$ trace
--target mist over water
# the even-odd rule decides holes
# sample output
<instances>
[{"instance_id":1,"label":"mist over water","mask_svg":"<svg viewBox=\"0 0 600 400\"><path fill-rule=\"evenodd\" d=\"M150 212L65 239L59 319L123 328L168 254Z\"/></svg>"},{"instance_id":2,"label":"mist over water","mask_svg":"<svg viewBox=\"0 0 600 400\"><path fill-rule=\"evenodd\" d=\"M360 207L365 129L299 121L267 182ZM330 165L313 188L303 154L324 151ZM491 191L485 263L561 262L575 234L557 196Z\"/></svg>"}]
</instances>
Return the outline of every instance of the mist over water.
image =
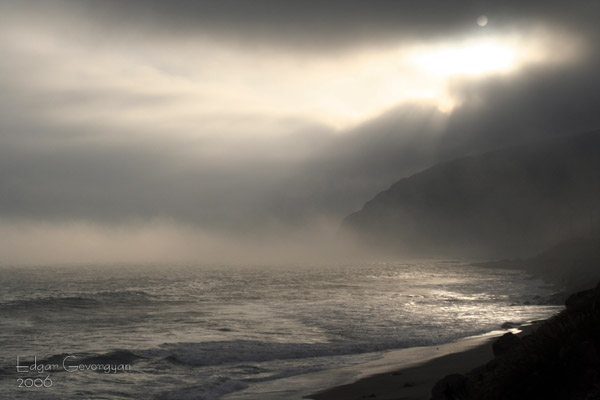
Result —
<instances>
[{"instance_id":1,"label":"mist over water","mask_svg":"<svg viewBox=\"0 0 600 400\"><path fill-rule=\"evenodd\" d=\"M0 224L0 251L5 265L43 265L61 263L132 263L178 262L236 264L286 264L298 262L349 262L353 260L369 259L371 254L342 230L338 219L322 218L308 223L289 226L276 223L249 230L242 229L238 232L202 228L194 224L185 224L161 220L151 222L137 221L126 221L121 224L99 224L81 222L61 223L51 222L47 223L11 221Z\"/></svg>"}]
</instances>

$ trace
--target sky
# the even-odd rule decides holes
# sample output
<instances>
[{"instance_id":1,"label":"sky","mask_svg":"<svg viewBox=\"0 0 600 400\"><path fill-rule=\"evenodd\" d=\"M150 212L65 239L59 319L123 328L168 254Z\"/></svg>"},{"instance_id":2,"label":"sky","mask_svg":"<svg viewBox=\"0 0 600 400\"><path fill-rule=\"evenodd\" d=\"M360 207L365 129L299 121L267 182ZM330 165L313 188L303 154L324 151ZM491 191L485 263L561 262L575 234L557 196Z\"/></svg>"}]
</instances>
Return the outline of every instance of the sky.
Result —
<instances>
[{"instance_id":1,"label":"sky","mask_svg":"<svg viewBox=\"0 0 600 400\"><path fill-rule=\"evenodd\" d=\"M596 1L333 1L112 1L0 1L0 263L23 263L190 259L210 262L285 257L301 259L308 254L326 256L341 250L331 243L343 218L401 178L445 160L551 136L579 133L600 128L599 28L600 4Z\"/></svg>"}]
</instances>

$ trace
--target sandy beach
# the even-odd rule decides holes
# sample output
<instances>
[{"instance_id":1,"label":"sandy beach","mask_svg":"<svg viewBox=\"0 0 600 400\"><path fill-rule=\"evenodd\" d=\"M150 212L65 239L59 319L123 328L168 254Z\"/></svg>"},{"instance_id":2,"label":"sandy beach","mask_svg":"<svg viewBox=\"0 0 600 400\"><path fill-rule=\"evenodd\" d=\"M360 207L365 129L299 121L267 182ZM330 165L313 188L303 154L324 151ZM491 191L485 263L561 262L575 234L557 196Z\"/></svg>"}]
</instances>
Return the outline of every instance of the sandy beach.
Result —
<instances>
[{"instance_id":1,"label":"sandy beach","mask_svg":"<svg viewBox=\"0 0 600 400\"><path fill-rule=\"evenodd\" d=\"M310 395L305 398L317 400L360 400L364 399L391 400L418 400L429 399L433 385L444 376L454 373L465 373L476 367L484 364L493 358L492 343L497 335L481 338L476 346L460 351L440 356L420 364L407 367L362 378L353 383L334 387Z\"/></svg>"},{"instance_id":2,"label":"sandy beach","mask_svg":"<svg viewBox=\"0 0 600 400\"><path fill-rule=\"evenodd\" d=\"M227 394L222 398L229 400L246 400L259 398L265 400L298 400L304 398L317 400L390 399L429 399L432 387L440 378L453 373L465 373L493 359L492 342L507 331L499 330L480 335L463 338L453 342L434 346L413 347L386 352L376 359L356 365L342 367L337 369L320 371L257 384L247 389Z\"/></svg>"},{"instance_id":3,"label":"sandy beach","mask_svg":"<svg viewBox=\"0 0 600 400\"><path fill-rule=\"evenodd\" d=\"M315 400L360 400L365 399L388 400L426 400L430 399L433 386L441 379L450 374L465 374L476 368L485 364L494 358L492 347L493 342L507 331L493 331L483 335L464 338L452 343L424 348L406 349L390 353L380 361L380 372L375 368L368 368L356 382L331 387L304 397ZM509 329L509 331L521 337L530 333L537 328L538 322L532 322L521 326L517 329ZM423 357L418 361L401 362L414 351L414 357ZM398 368L394 369L389 368L392 362L397 362Z\"/></svg>"}]
</instances>

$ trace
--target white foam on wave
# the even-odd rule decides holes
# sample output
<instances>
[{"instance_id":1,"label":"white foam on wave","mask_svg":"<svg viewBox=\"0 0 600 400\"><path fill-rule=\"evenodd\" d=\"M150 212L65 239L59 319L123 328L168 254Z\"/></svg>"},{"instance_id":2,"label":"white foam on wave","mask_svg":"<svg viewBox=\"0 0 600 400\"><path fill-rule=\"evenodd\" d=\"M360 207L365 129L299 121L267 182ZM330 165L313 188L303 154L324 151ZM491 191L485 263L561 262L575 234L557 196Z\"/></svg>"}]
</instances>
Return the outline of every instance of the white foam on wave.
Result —
<instances>
[{"instance_id":1,"label":"white foam on wave","mask_svg":"<svg viewBox=\"0 0 600 400\"><path fill-rule=\"evenodd\" d=\"M279 360L302 359L318 357L326 357L348 355L387 350L393 348L407 347L416 343L397 342L389 343L374 342L370 343L361 342L357 343L273 343L257 341L237 340L233 341L165 344L159 349L144 351L138 351L138 353L150 356L166 357L172 361L193 366L208 366L248 362L262 362Z\"/></svg>"}]
</instances>

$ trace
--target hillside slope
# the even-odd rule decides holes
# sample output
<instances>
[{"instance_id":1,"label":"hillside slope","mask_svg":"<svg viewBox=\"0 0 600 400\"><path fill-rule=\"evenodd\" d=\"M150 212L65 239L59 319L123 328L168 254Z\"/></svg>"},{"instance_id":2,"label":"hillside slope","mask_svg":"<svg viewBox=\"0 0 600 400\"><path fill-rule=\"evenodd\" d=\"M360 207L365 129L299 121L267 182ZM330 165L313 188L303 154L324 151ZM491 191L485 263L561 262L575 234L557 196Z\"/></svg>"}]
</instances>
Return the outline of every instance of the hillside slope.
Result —
<instances>
[{"instance_id":1,"label":"hillside slope","mask_svg":"<svg viewBox=\"0 0 600 400\"><path fill-rule=\"evenodd\" d=\"M342 225L345 229L354 233L365 243L405 253L434 254L455 254L474 256L514 256L532 254L567 238L589 231L600 223L600 131L528 144L455 160L438 165L399 181L367 203L363 209L348 216Z\"/></svg>"}]
</instances>

